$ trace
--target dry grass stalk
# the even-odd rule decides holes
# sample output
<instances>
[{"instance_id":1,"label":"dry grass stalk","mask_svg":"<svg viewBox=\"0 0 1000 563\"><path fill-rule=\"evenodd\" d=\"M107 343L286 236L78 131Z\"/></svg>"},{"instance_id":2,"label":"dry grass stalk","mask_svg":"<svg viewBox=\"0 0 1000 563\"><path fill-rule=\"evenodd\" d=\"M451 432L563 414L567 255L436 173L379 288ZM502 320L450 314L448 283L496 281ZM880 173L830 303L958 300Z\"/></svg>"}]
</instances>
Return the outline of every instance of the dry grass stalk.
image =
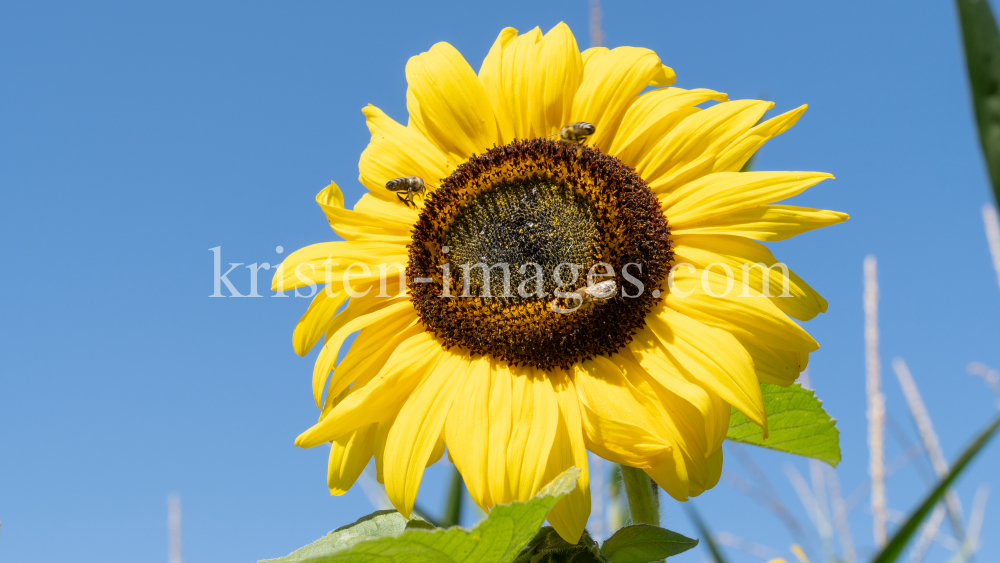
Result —
<instances>
[{"instance_id":1,"label":"dry grass stalk","mask_svg":"<svg viewBox=\"0 0 1000 563\"><path fill-rule=\"evenodd\" d=\"M967 365L967 373L983 378L985 382L992 390L997 397L998 401L998 408L1000 408L1000 372L992 369L984 364L978 362L974 362Z\"/></svg>"},{"instance_id":2,"label":"dry grass stalk","mask_svg":"<svg viewBox=\"0 0 1000 563\"><path fill-rule=\"evenodd\" d=\"M727 482L743 492L773 512L786 526L792 534L801 542L806 540L804 532L793 515L783 502L766 475L747 453L743 447L736 443L728 443L728 451L733 453L755 482L756 486L744 480L734 473L724 470L723 477Z\"/></svg>"},{"instance_id":3,"label":"dry grass stalk","mask_svg":"<svg viewBox=\"0 0 1000 563\"><path fill-rule=\"evenodd\" d=\"M930 417L918 388L905 362L900 358L894 358L892 365L905 397L931 464L938 478L942 478L947 475L949 468L941 447ZM953 490L949 490L945 497L945 502L951 522L957 536L961 539L964 535L961 504L957 493Z\"/></svg>"},{"instance_id":4,"label":"dry grass stalk","mask_svg":"<svg viewBox=\"0 0 1000 563\"><path fill-rule=\"evenodd\" d=\"M168 530L168 563L182 563L181 507L180 499L177 494L170 494L167 499L168 509L168 516L167 520Z\"/></svg>"},{"instance_id":5,"label":"dry grass stalk","mask_svg":"<svg viewBox=\"0 0 1000 563\"><path fill-rule=\"evenodd\" d=\"M929 518L921 530L921 533L910 555L912 563L919 563L922 561L938 533L940 526L946 515L946 511L943 505L938 504L934 509Z\"/></svg>"},{"instance_id":6,"label":"dry grass stalk","mask_svg":"<svg viewBox=\"0 0 1000 563\"><path fill-rule=\"evenodd\" d=\"M880 358L879 354L878 301L877 263L874 256L868 255L864 262L864 292L865 332L867 412L868 424L868 443L870 455L869 472L871 483L871 506L873 517L873 532L876 545L880 548L886 544L886 509L884 451L885 401L881 389Z\"/></svg>"},{"instance_id":7,"label":"dry grass stalk","mask_svg":"<svg viewBox=\"0 0 1000 563\"><path fill-rule=\"evenodd\" d=\"M973 501L973 505L968 528L965 534L965 540L958 552L948 563L963 563L972 557L979 546L979 538L985 513L986 502L990 491L988 484L981 484L978 488Z\"/></svg>"},{"instance_id":8,"label":"dry grass stalk","mask_svg":"<svg viewBox=\"0 0 1000 563\"><path fill-rule=\"evenodd\" d=\"M780 500L772 497L737 474L727 470L723 470L722 479L728 484L734 487L775 514L797 540L803 543L806 539L805 534L795 518Z\"/></svg>"},{"instance_id":9,"label":"dry grass stalk","mask_svg":"<svg viewBox=\"0 0 1000 563\"><path fill-rule=\"evenodd\" d=\"M779 551L764 545L749 541L741 537L725 532L719 532L711 535L716 544L735 549L763 559L769 559L782 558L783 554Z\"/></svg>"},{"instance_id":10,"label":"dry grass stalk","mask_svg":"<svg viewBox=\"0 0 1000 563\"><path fill-rule=\"evenodd\" d=\"M854 563L857 559L852 537L845 503L842 495L838 476L832 467L826 466L825 470L827 475L826 481L830 496L834 524L841 547L842 559L847 563Z\"/></svg>"},{"instance_id":11,"label":"dry grass stalk","mask_svg":"<svg viewBox=\"0 0 1000 563\"><path fill-rule=\"evenodd\" d=\"M603 46L604 40L602 26L602 13L599 0L590 0L589 6L590 32L590 37L591 47L598 47Z\"/></svg>"},{"instance_id":12,"label":"dry grass stalk","mask_svg":"<svg viewBox=\"0 0 1000 563\"><path fill-rule=\"evenodd\" d=\"M816 501L817 519L817 530L821 538L824 555L827 561L835 561L834 535L830 520L829 506L826 493L827 487L824 474L822 462L813 459L809 460L810 475L812 483L813 497Z\"/></svg>"}]
</instances>

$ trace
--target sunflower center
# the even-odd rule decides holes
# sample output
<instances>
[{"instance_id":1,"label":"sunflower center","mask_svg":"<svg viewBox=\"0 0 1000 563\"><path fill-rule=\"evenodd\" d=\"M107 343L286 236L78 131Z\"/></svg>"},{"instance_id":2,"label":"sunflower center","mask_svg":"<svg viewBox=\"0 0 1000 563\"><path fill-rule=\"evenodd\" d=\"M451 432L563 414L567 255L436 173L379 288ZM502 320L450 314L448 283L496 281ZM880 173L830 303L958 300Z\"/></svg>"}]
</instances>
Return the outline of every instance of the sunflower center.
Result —
<instances>
[{"instance_id":1,"label":"sunflower center","mask_svg":"<svg viewBox=\"0 0 1000 563\"><path fill-rule=\"evenodd\" d=\"M492 293L508 301L521 302L526 291L514 291L527 282L533 290L540 284L544 293L552 293L560 286L555 277L561 263L582 268L599 261L600 253L598 226L594 210L588 201L565 184L518 178L501 182L475 196L469 204L457 214L446 238L451 263L457 265L462 276L468 271L470 287L485 289L488 283ZM484 263L488 268L465 266Z\"/></svg>"},{"instance_id":2,"label":"sunflower center","mask_svg":"<svg viewBox=\"0 0 1000 563\"><path fill-rule=\"evenodd\" d=\"M591 148L535 139L497 147L462 164L429 196L413 231L406 281L414 306L426 329L445 341L446 346L457 345L511 364L526 364L546 371L599 355L611 355L627 344L644 323L645 316L658 300L672 257L668 225L655 196L633 170L616 159Z\"/></svg>"}]
</instances>

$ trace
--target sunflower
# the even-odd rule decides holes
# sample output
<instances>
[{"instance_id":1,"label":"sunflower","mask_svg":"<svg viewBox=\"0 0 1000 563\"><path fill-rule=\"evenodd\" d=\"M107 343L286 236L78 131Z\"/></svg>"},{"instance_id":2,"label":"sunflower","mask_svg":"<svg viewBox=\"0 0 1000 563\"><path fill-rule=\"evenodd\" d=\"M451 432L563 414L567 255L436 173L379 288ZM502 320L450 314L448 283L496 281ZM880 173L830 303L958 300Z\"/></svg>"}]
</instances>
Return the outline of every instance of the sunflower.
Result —
<instances>
[{"instance_id":1,"label":"sunflower","mask_svg":"<svg viewBox=\"0 0 1000 563\"><path fill-rule=\"evenodd\" d=\"M344 241L319 243L291 253L274 277L275 290L323 284L294 331L294 348L302 356L324 338L313 372L313 390L321 419L295 441L301 448L331 443L327 484L335 496L349 489L372 457L390 500L403 515L410 515L424 469L447 452L481 508L527 499L570 465L582 468L577 489L554 506L548 520L566 541L577 542L590 514L587 450L614 462L642 469L673 498L684 500L716 485L732 406L767 431L760 382L790 385L819 345L792 319L807 320L826 310L826 300L782 264L761 244L846 220L847 214L776 204L831 176L812 172L740 172L757 148L795 124L806 105L759 123L772 102L735 100L713 90L672 88L676 75L650 50L632 47L579 49L571 30L562 22L547 33L502 29L477 74L453 46L440 42L406 63L408 124L403 126L372 105L363 109L372 138L359 160L360 180L369 190L350 211L335 183L316 196L332 228ZM337 364L345 338L358 335Z\"/></svg>"}]
</instances>

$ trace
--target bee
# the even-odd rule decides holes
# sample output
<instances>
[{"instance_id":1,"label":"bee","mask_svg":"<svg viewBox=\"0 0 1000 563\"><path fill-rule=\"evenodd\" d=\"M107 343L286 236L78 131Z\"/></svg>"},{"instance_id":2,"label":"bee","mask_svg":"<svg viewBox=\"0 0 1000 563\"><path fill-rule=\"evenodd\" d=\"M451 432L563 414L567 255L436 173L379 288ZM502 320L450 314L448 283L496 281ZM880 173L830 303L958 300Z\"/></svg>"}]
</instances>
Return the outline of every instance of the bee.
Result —
<instances>
[{"instance_id":1,"label":"bee","mask_svg":"<svg viewBox=\"0 0 1000 563\"><path fill-rule=\"evenodd\" d=\"M396 192L397 197L408 207L412 204L415 208L414 196L419 194L422 195L425 190L424 182L420 177L414 176L409 176L392 179L386 183L386 189Z\"/></svg>"},{"instance_id":2,"label":"bee","mask_svg":"<svg viewBox=\"0 0 1000 563\"><path fill-rule=\"evenodd\" d=\"M612 280L602 282L581 288L574 292L582 297L584 303L594 302L603 303L607 301L616 293L617 287L616 281Z\"/></svg>"},{"instance_id":3,"label":"bee","mask_svg":"<svg viewBox=\"0 0 1000 563\"><path fill-rule=\"evenodd\" d=\"M586 122L575 122L561 128L558 134L549 135L552 137L559 136L559 141L563 143L580 145L584 143L588 137L594 134L596 130L595 126Z\"/></svg>"}]
</instances>

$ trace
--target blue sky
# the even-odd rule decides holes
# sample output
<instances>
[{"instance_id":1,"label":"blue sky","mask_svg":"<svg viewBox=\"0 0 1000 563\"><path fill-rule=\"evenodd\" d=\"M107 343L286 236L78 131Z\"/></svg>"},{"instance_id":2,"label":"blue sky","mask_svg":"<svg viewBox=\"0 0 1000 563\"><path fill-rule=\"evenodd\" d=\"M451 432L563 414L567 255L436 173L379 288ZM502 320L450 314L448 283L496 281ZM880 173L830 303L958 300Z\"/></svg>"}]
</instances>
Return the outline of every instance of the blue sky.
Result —
<instances>
[{"instance_id":1,"label":"blue sky","mask_svg":"<svg viewBox=\"0 0 1000 563\"><path fill-rule=\"evenodd\" d=\"M291 351L292 328L309 303L303 299L212 299L212 248L220 245L224 263L276 263L292 249L333 238L313 195L334 179L351 203L362 195L356 163L369 138L360 109L371 102L405 123L405 61L440 40L455 44L476 69L502 26L550 28L563 19L587 46L587 2L508 1L502 3L430 2L5 3L0 18L0 233L4 242L3 313L0 317L0 561L163 561L166 557L166 496L175 490L183 500L186 562L247 561L282 555L373 509L358 488L336 499L325 492L326 451L294 449L293 438L317 417L310 394L311 361ZM880 269L883 370L889 412L910 440L916 436L888 362L897 355L909 362L950 459L996 411L996 400L979 380L964 374L970 360L1000 367L1000 297L982 228L979 208L991 199L974 129L954 7L948 2L606 2L603 7L606 45L648 46L676 71L680 88L708 87L737 98L768 97L780 113L808 102L810 108L798 125L759 152L758 169L828 171L838 176L796 199L797 204L849 212L851 221L771 246L775 253L829 299L829 311L806 325L822 346L809 363L813 384L840 426L844 458L839 474L846 492L863 483L867 464L861 295L863 257L877 254ZM730 486L724 483L694 501L714 528L784 551L792 540L778 520ZM907 510L929 485L918 463L889 479L889 507ZM958 486L967 512L976 486L998 475L1000 446L993 444ZM782 472L783 464L807 465L788 455L752 453L790 504L805 518ZM1000 557L1000 509L994 498L987 511L982 562ZM448 467L436 465L425 478L419 500L436 510ZM872 545L871 520L864 504L852 514L854 538L861 552ZM664 525L694 536L678 502L664 502ZM247 269L229 277L246 294ZM760 560L730 549L733 561ZM675 560L702 561L698 549ZM889 438L889 458L903 450ZM730 454L726 468L743 472Z\"/></svg>"}]
</instances>

